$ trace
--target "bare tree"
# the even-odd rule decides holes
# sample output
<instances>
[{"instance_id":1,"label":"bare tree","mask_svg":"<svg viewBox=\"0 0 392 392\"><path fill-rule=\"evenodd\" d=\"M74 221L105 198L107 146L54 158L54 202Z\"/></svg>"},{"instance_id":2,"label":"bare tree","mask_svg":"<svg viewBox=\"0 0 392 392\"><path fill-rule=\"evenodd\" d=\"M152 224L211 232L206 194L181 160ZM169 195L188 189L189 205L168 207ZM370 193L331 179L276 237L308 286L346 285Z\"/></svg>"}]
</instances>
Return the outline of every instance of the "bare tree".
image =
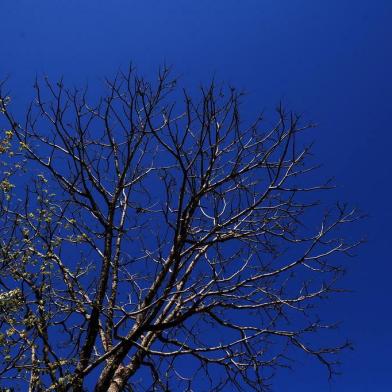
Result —
<instances>
[{"instance_id":1,"label":"bare tree","mask_svg":"<svg viewBox=\"0 0 392 392\"><path fill-rule=\"evenodd\" d=\"M311 126L302 124L299 117L278 107L275 125L266 130L261 117L248 125L240 116L242 94L231 88L219 88L213 83L199 91L199 98L193 99L178 87L165 68L154 83L148 83L131 69L106 82L106 94L98 102L90 103L87 90L66 89L61 81L54 85L47 80L35 84L36 97L23 121L14 118L8 94L2 89L0 105L7 157L1 162L18 169L13 182L4 183L1 221L1 356L0 380L34 391L139 391L200 390L216 391L228 389L265 391L277 367L291 365L290 358L300 351L318 359L333 374L337 362L335 357L348 343L322 345L322 330L333 327L321 323L312 310L319 300L339 290L335 283L344 271L340 258L357 244L344 241L340 227L359 218L356 212L340 205L328 210L318 202L320 192L330 188L329 182L315 185L310 150L301 134Z\"/></svg>"}]
</instances>

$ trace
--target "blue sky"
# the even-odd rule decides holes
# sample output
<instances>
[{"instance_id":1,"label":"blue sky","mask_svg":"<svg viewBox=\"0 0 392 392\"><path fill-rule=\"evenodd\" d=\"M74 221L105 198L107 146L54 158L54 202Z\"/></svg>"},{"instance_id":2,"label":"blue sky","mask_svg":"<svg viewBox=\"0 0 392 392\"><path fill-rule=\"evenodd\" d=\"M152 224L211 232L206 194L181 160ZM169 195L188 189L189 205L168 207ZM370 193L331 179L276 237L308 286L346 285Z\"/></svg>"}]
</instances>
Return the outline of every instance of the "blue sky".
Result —
<instances>
[{"instance_id":1,"label":"blue sky","mask_svg":"<svg viewBox=\"0 0 392 392\"><path fill-rule=\"evenodd\" d=\"M392 1L330 0L326 1L296 0L214 0L184 0L154 1L116 0L110 1L42 0L0 1L0 78L9 76L9 86L17 103L21 105L33 94L32 86L35 75L47 74L53 78L63 75L67 84L99 83L100 79L133 61L142 74L152 77L161 63L171 64L186 86L195 86L214 77L246 89L249 115L259 110L271 111L280 100L293 109L304 114L305 118L319 124L315 137L317 159L325 164L321 172L334 175L339 186L333 196L358 206L370 215L366 221L354 229L353 235L366 234L369 242L358 251L358 257L351 262L344 286L354 291L324 306L325 316L343 321L339 334L354 341L356 350L344 356L343 375L331 383L325 381L326 373L312 362L302 360L294 372L283 372L276 381L276 391L390 391L392 364L390 359L392 320L390 312L390 278L392 274L389 252L392 216L391 201L391 165L389 155L392 139L390 126L392 109Z\"/></svg>"}]
</instances>

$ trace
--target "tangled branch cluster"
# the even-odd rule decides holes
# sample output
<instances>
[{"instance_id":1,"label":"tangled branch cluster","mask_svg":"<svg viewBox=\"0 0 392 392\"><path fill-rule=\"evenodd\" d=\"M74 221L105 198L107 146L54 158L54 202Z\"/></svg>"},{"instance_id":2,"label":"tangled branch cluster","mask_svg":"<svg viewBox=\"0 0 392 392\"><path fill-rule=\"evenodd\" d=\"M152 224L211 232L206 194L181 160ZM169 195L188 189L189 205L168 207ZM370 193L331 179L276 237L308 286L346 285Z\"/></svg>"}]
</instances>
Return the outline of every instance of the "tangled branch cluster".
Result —
<instances>
[{"instance_id":1,"label":"tangled branch cluster","mask_svg":"<svg viewBox=\"0 0 392 392\"><path fill-rule=\"evenodd\" d=\"M335 282L343 272L339 255L346 254L356 245L341 238L340 227L359 218L356 212L341 206L326 212L319 208L318 194L329 188L329 183L311 186L313 167L308 165L310 148L304 144L301 134L310 127L301 125L299 117L278 108L276 125L266 131L261 118L246 126L240 116L241 94L234 89L219 89L214 84L200 90L200 99L193 100L186 92L180 92L166 70L162 70L156 84L146 82L131 70L107 81L107 94L95 104L89 103L87 90L67 90L62 83L35 83L36 97L22 122L14 118L5 91L0 98L1 119L8 134L6 149L16 152L3 160L3 164L17 159L19 170L6 180L14 179L13 186L5 190L9 197L1 199L0 285L2 314L0 318L2 360L0 379L19 385L28 385L29 391L81 391L94 384L95 391L152 390L225 390L228 386L240 390L264 390L277 367L290 365L289 357L296 349L315 357L334 373L335 355L348 344L323 347L311 335L331 326L322 324L311 310L318 300L337 290Z\"/></svg>"}]
</instances>

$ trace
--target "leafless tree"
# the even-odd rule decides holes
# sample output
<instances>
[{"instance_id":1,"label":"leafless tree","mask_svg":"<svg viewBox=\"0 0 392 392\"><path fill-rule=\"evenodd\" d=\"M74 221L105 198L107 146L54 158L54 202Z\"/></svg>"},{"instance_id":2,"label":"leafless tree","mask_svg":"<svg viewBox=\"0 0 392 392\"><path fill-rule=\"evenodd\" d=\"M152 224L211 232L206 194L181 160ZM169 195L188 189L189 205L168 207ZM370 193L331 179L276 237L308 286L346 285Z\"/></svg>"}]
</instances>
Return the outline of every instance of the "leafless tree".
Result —
<instances>
[{"instance_id":1,"label":"leafless tree","mask_svg":"<svg viewBox=\"0 0 392 392\"><path fill-rule=\"evenodd\" d=\"M14 117L8 95L3 84L0 104L4 149L2 164L12 168L2 183L0 266L1 356L0 379L30 391L113 391L226 390L266 390L276 369L290 364L299 351L317 358L333 375L337 354L349 344L323 344L322 331L331 328L316 317L313 307L329 294L340 291L336 283L343 272L341 256L358 244L344 241L341 227L359 218L356 212L339 204L328 210L317 201L330 184L314 184L314 167L304 132L313 126L301 123L300 118L278 106L275 124L267 129L261 117L248 124L239 114L243 95L233 88L210 85L199 90L195 99L179 88L165 68L154 83L147 82L131 69L105 82L105 96L91 104L88 90L73 90L47 80L35 84L36 97L22 121Z\"/></svg>"}]
</instances>

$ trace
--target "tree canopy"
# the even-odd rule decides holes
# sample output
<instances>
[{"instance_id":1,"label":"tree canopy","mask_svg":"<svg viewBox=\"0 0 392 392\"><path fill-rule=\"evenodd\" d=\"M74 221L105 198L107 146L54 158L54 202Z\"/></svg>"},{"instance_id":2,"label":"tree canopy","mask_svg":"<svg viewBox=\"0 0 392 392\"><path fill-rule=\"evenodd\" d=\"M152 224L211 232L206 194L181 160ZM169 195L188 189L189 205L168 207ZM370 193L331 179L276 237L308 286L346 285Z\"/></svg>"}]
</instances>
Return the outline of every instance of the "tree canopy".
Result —
<instances>
[{"instance_id":1,"label":"tree canopy","mask_svg":"<svg viewBox=\"0 0 392 392\"><path fill-rule=\"evenodd\" d=\"M13 114L13 103L3 83L0 94L0 123L3 134L0 146L1 173L0 248L0 381L32 391L97 391L242 390L267 390L278 367L290 366L298 351L314 357L334 373L337 355L349 342L331 342L320 337L334 325L321 322L313 308L323 299L342 290L336 283L345 270L342 257L359 243L345 240L344 227L359 218L357 212L340 203L331 207L319 201L332 183L318 181L306 133L313 127L279 105L272 127L260 116L250 123L243 114L243 94L235 89L211 83L191 97L164 68L154 82L148 82L131 69L105 81L105 93L97 101L89 98L88 89L67 89L62 82L52 83L46 79L35 82L36 97L21 119Z\"/></svg>"}]
</instances>

